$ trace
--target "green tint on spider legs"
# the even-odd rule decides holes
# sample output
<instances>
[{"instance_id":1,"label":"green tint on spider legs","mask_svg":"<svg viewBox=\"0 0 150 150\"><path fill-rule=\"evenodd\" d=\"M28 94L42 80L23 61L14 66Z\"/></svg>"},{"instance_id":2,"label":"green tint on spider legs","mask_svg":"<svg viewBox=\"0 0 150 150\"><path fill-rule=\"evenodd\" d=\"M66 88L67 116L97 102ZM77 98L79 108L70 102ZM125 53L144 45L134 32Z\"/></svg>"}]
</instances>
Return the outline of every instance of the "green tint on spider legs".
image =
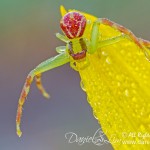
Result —
<instances>
[{"instance_id":1,"label":"green tint on spider legs","mask_svg":"<svg viewBox=\"0 0 150 150\"><path fill-rule=\"evenodd\" d=\"M27 96L29 92L30 87L34 77L37 75L38 75L44 72L52 69L65 64L69 62L69 58L67 54L66 53L62 53L45 61L40 64L28 74L27 78L23 87L19 100L17 112L16 119L16 128L18 136L20 137L22 134L20 127L22 112L23 106L25 102ZM38 84L40 84L40 88L42 87L41 83ZM45 95L45 93L43 93L41 94ZM40 81L40 76L39 79ZM48 96L47 94L46 96ZM43 90L44 92L44 89Z\"/></svg>"},{"instance_id":2,"label":"green tint on spider legs","mask_svg":"<svg viewBox=\"0 0 150 150\"><path fill-rule=\"evenodd\" d=\"M65 36L59 33L56 33L56 37L62 41L66 43L70 42L69 41L69 39Z\"/></svg>"},{"instance_id":3,"label":"green tint on spider legs","mask_svg":"<svg viewBox=\"0 0 150 150\"><path fill-rule=\"evenodd\" d=\"M98 48L100 48L111 45L123 40L127 39L131 40L128 35L122 34L120 35L115 37L109 38L105 40L99 41Z\"/></svg>"},{"instance_id":4,"label":"green tint on spider legs","mask_svg":"<svg viewBox=\"0 0 150 150\"><path fill-rule=\"evenodd\" d=\"M91 36L90 42L90 46L88 50L89 53L92 54L96 51L98 47L98 43L100 35L99 30L99 24L96 20L96 23L95 21L92 27Z\"/></svg>"}]
</instances>

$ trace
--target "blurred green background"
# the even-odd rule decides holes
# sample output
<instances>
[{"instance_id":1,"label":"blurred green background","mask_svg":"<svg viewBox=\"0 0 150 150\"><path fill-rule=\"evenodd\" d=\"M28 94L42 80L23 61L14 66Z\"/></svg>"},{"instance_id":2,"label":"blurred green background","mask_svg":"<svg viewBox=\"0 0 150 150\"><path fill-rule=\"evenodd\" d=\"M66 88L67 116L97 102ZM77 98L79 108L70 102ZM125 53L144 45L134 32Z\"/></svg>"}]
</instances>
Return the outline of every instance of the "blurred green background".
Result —
<instances>
[{"instance_id":1,"label":"blurred green background","mask_svg":"<svg viewBox=\"0 0 150 150\"><path fill-rule=\"evenodd\" d=\"M77 143L69 144L65 138L65 133L70 132L75 132L78 136L83 137L92 136L99 127L97 120L93 117L91 108L90 107L86 100L86 94L80 89L80 78L77 72L76 72L70 68L69 64L45 73L43 75L43 83L47 90L51 95L51 100L45 100L37 89L34 83L31 88L31 90L24 107L22 122L22 128L23 134L22 138L18 138L15 132L15 121L17 105L19 96L26 77L30 70L31 70L42 61L56 55L55 47L64 44L55 37L55 33L60 32L59 23L60 18L59 7L62 3L68 10L70 8L84 11L92 14L98 17L105 17L125 26L135 33L139 37L150 40L150 0L138 0L134 1L128 0L123 1L117 0L46 0L0 0L0 150L70 150L68 149L77 150L92 150L103 149L112 150L111 145L105 144L101 146L97 146L91 143L87 143L81 146L80 147Z\"/></svg>"}]
</instances>

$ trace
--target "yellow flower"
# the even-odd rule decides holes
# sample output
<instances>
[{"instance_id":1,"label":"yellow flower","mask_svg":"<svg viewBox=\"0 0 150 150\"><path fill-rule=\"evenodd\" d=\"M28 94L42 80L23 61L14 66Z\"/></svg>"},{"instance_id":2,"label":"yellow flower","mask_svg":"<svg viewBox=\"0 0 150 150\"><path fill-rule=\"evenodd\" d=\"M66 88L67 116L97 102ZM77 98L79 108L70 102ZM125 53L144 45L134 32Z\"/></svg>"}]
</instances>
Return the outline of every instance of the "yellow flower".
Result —
<instances>
[{"instance_id":1,"label":"yellow flower","mask_svg":"<svg viewBox=\"0 0 150 150\"><path fill-rule=\"evenodd\" d=\"M150 84L150 64L138 46L131 40L126 39L114 44L113 44L97 50L97 52L91 55L86 55L89 62L88 66L83 69L78 69L81 79L81 86L83 90L87 93L87 99L93 110L93 114L98 121L106 135L115 149L118 150L134 150L150 149ZM122 34L116 30L111 27L104 25L100 25L101 38L104 39L110 38ZM83 15L89 20L95 21L97 18L91 15L82 12ZM87 27L85 35L89 38L90 33L89 27ZM63 16L66 12L66 10L61 6L61 12ZM145 134L149 134L145 139L140 136ZM82 66L82 61L77 65ZM73 9L68 11L74 11Z\"/></svg>"}]
</instances>

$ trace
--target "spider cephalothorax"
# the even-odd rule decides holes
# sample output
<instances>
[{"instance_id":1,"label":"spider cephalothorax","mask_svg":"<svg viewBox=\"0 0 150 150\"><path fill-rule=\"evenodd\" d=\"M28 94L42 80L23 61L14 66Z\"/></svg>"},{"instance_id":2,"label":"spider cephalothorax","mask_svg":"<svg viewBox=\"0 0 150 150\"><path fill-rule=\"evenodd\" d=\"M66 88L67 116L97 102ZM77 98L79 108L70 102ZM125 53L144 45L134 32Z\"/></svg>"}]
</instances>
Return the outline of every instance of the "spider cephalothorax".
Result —
<instances>
[{"instance_id":1,"label":"spider cephalothorax","mask_svg":"<svg viewBox=\"0 0 150 150\"><path fill-rule=\"evenodd\" d=\"M83 38L80 38L79 41L79 43L82 49L80 52L74 53L73 48L73 43L70 41L68 45L68 49L70 56L72 56L74 60L78 60L82 59L86 56L87 48L85 41L84 42Z\"/></svg>"}]
</instances>

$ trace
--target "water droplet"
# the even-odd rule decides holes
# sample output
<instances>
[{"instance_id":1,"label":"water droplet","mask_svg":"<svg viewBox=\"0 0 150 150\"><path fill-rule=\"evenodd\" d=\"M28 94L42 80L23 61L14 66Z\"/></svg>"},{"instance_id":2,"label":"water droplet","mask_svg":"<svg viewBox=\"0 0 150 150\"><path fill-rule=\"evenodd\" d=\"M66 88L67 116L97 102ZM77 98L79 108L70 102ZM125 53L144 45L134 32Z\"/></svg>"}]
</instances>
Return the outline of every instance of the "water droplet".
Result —
<instances>
[{"instance_id":1,"label":"water droplet","mask_svg":"<svg viewBox=\"0 0 150 150\"><path fill-rule=\"evenodd\" d=\"M142 68L145 72L146 69L144 65Z\"/></svg>"},{"instance_id":2,"label":"water droplet","mask_svg":"<svg viewBox=\"0 0 150 150\"><path fill-rule=\"evenodd\" d=\"M123 49L122 48L120 52L122 53L120 54L125 54L125 50Z\"/></svg>"},{"instance_id":3,"label":"water droplet","mask_svg":"<svg viewBox=\"0 0 150 150\"><path fill-rule=\"evenodd\" d=\"M123 80L123 76L121 75L116 75L116 79L119 81L122 81Z\"/></svg>"},{"instance_id":4,"label":"water droplet","mask_svg":"<svg viewBox=\"0 0 150 150\"><path fill-rule=\"evenodd\" d=\"M139 77L142 77L142 73L139 73Z\"/></svg>"},{"instance_id":5,"label":"water droplet","mask_svg":"<svg viewBox=\"0 0 150 150\"><path fill-rule=\"evenodd\" d=\"M145 127L142 123L140 126L140 129L144 132L145 131Z\"/></svg>"},{"instance_id":6,"label":"water droplet","mask_svg":"<svg viewBox=\"0 0 150 150\"><path fill-rule=\"evenodd\" d=\"M127 55L129 57L133 56L131 54L131 53L128 52Z\"/></svg>"},{"instance_id":7,"label":"water droplet","mask_svg":"<svg viewBox=\"0 0 150 150\"><path fill-rule=\"evenodd\" d=\"M124 92L125 96L127 96L128 98L129 94L129 90L127 88Z\"/></svg>"},{"instance_id":8,"label":"water droplet","mask_svg":"<svg viewBox=\"0 0 150 150\"><path fill-rule=\"evenodd\" d=\"M105 56L107 56L108 55L106 51L102 51L102 55Z\"/></svg>"},{"instance_id":9,"label":"water droplet","mask_svg":"<svg viewBox=\"0 0 150 150\"><path fill-rule=\"evenodd\" d=\"M135 66L135 71L138 71L139 69L138 65L136 68Z\"/></svg>"},{"instance_id":10,"label":"water droplet","mask_svg":"<svg viewBox=\"0 0 150 150\"><path fill-rule=\"evenodd\" d=\"M144 74L143 77L145 79L148 77Z\"/></svg>"},{"instance_id":11,"label":"water droplet","mask_svg":"<svg viewBox=\"0 0 150 150\"><path fill-rule=\"evenodd\" d=\"M108 72L108 75L111 76L112 76L112 72Z\"/></svg>"},{"instance_id":12,"label":"water droplet","mask_svg":"<svg viewBox=\"0 0 150 150\"><path fill-rule=\"evenodd\" d=\"M120 87L121 85L121 83L119 82L117 82L117 86Z\"/></svg>"},{"instance_id":13,"label":"water droplet","mask_svg":"<svg viewBox=\"0 0 150 150\"><path fill-rule=\"evenodd\" d=\"M110 57L107 57L106 59L106 63L109 64L111 64L112 63Z\"/></svg>"},{"instance_id":14,"label":"water droplet","mask_svg":"<svg viewBox=\"0 0 150 150\"><path fill-rule=\"evenodd\" d=\"M136 97L133 97L132 100L134 102L138 101L137 100Z\"/></svg>"},{"instance_id":15,"label":"water droplet","mask_svg":"<svg viewBox=\"0 0 150 150\"><path fill-rule=\"evenodd\" d=\"M136 88L136 84L133 82L132 81L131 86L132 88Z\"/></svg>"},{"instance_id":16,"label":"water droplet","mask_svg":"<svg viewBox=\"0 0 150 150\"><path fill-rule=\"evenodd\" d=\"M131 114L133 115L131 116L136 117L136 114L134 113Z\"/></svg>"},{"instance_id":17,"label":"water droplet","mask_svg":"<svg viewBox=\"0 0 150 150\"><path fill-rule=\"evenodd\" d=\"M130 105L125 106L127 107L128 110L130 107Z\"/></svg>"},{"instance_id":18,"label":"water droplet","mask_svg":"<svg viewBox=\"0 0 150 150\"><path fill-rule=\"evenodd\" d=\"M134 61L131 63L132 67L135 67L136 65Z\"/></svg>"},{"instance_id":19,"label":"water droplet","mask_svg":"<svg viewBox=\"0 0 150 150\"><path fill-rule=\"evenodd\" d=\"M139 106L137 103L135 106L135 109L136 107L138 111Z\"/></svg>"},{"instance_id":20,"label":"water droplet","mask_svg":"<svg viewBox=\"0 0 150 150\"><path fill-rule=\"evenodd\" d=\"M93 111L94 118L95 117L98 121L98 116L96 115L97 113Z\"/></svg>"},{"instance_id":21,"label":"water droplet","mask_svg":"<svg viewBox=\"0 0 150 150\"><path fill-rule=\"evenodd\" d=\"M83 81L81 79L80 84L80 85L83 91L86 91Z\"/></svg>"}]
</instances>

